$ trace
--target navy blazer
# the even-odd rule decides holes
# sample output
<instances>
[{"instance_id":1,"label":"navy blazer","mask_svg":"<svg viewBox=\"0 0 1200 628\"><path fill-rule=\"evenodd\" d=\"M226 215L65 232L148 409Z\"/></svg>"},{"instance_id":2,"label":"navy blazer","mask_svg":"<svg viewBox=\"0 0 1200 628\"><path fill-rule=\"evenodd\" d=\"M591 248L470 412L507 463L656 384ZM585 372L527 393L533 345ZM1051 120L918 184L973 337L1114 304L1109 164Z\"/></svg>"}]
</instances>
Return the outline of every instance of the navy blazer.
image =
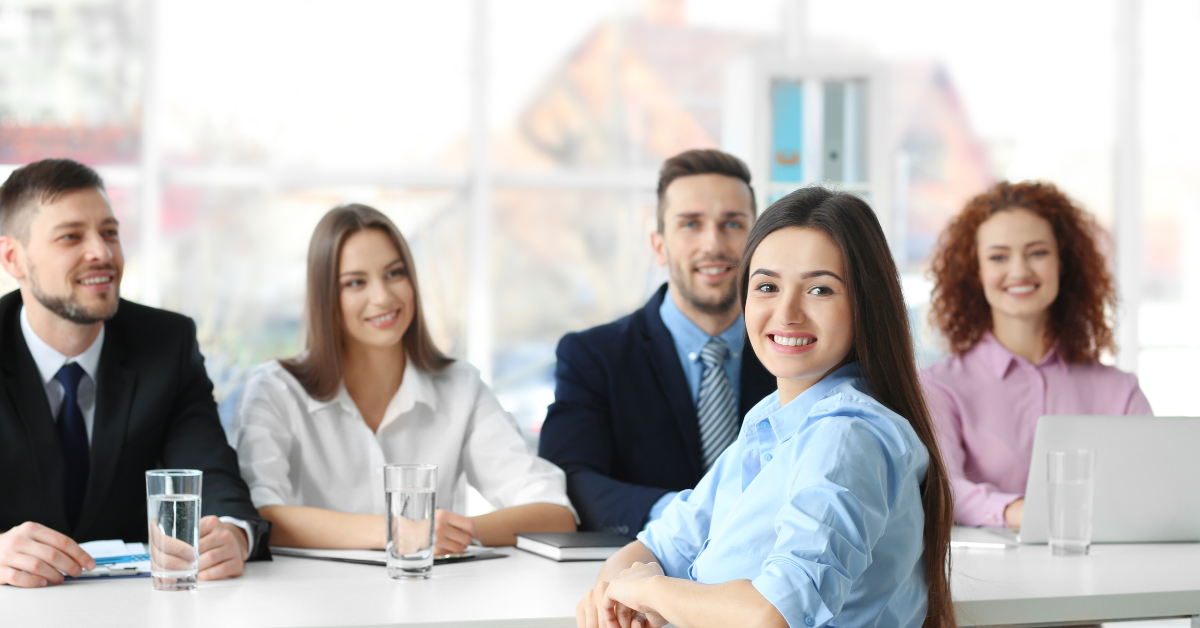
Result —
<instances>
[{"instance_id":1,"label":"navy blazer","mask_svg":"<svg viewBox=\"0 0 1200 628\"><path fill-rule=\"evenodd\" d=\"M659 313L667 289L664 284L642 309L614 322L564 336L557 347L555 403L551 404L540 435L539 455L558 465L567 473L569 498L579 513L583 530L601 530L634 537L642 528L654 503L668 492L693 488L704 474L697 413L674 342ZM776 380L761 364L748 344L742 354L739 416L743 418L756 403L776 389Z\"/></svg>"}]
</instances>

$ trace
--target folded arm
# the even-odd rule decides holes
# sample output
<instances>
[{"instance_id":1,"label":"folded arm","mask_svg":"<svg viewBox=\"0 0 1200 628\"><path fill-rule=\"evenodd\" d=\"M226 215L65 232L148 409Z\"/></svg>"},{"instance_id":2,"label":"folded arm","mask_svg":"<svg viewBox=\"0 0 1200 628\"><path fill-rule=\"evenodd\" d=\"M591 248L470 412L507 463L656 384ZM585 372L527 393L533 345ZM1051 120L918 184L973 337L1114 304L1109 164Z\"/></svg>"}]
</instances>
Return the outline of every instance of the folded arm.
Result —
<instances>
[{"instance_id":1,"label":"folded arm","mask_svg":"<svg viewBox=\"0 0 1200 628\"><path fill-rule=\"evenodd\" d=\"M972 481L966 477L965 468L967 453L961 423L961 414L958 403L947 389L929 375L923 375L921 382L925 391L939 446L950 482L954 501L955 521L961 525L1001 527L1007 524L1019 528L1022 501L1015 509L1008 508L1022 499L1022 495L1006 493L991 483Z\"/></svg>"},{"instance_id":2,"label":"folded arm","mask_svg":"<svg viewBox=\"0 0 1200 628\"><path fill-rule=\"evenodd\" d=\"M386 523L383 515L355 514L304 506L273 505L260 508L259 513L273 524L271 544L276 546L339 549L384 549L386 545Z\"/></svg>"},{"instance_id":3,"label":"folded arm","mask_svg":"<svg viewBox=\"0 0 1200 628\"><path fill-rule=\"evenodd\" d=\"M181 357L180 372L180 387L177 391L168 427L159 455L162 467L201 469L204 474L202 495L205 513L236 519L246 523L252 535L239 526L212 518L211 522L201 524L208 533L208 540L201 543L200 579L216 579L241 575L245 559L269 559L267 547L270 534L270 523L259 516L252 504L249 490L239 471L236 453L229 445L219 419L213 395L213 386L205 371L203 358L195 341L195 328L193 324L189 326L187 345Z\"/></svg>"},{"instance_id":4,"label":"folded arm","mask_svg":"<svg viewBox=\"0 0 1200 628\"><path fill-rule=\"evenodd\" d=\"M576 528L574 516L568 508L557 504L541 503L533 503L498 510L484 515L473 517L482 544L486 546L507 546L516 544L515 533L564 532L574 532Z\"/></svg>"},{"instance_id":5,"label":"folded arm","mask_svg":"<svg viewBox=\"0 0 1200 628\"><path fill-rule=\"evenodd\" d=\"M568 334L560 343L557 354L555 402L550 405L540 436L539 454L560 467L566 473L568 494L579 514L583 529L602 530L632 537L642 529L654 504L669 490L614 480L614 454L613 416L604 388L607 378L597 359L578 337Z\"/></svg>"},{"instance_id":6,"label":"folded arm","mask_svg":"<svg viewBox=\"0 0 1200 628\"><path fill-rule=\"evenodd\" d=\"M745 625L769 628L788 628L781 613L746 579L716 584L704 584L684 579L667 577L648 548L638 540L621 550L605 563L597 584L577 606L577 625L581 628L605 628L621 626L647 626L657 628L669 623L680 628L713 628L737 625Z\"/></svg>"}]
</instances>

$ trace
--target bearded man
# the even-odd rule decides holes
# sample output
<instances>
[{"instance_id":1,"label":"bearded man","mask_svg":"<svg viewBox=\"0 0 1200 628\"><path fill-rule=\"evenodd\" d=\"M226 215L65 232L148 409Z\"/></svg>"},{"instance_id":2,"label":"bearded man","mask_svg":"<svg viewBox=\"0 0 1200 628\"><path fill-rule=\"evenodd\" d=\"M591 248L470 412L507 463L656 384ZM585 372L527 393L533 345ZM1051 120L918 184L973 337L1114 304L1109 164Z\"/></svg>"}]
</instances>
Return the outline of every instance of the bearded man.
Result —
<instances>
[{"instance_id":1,"label":"bearded man","mask_svg":"<svg viewBox=\"0 0 1200 628\"><path fill-rule=\"evenodd\" d=\"M556 392L541 431L539 454L562 468L568 476L568 493L582 520L581 529L606 531L632 538L651 520L657 518L679 491L693 488L721 452L734 441L746 412L775 389L775 380L744 345L745 333L736 291L735 269L756 214L748 167L736 157L716 150L689 150L665 161L658 182L657 230L649 238L658 263L668 268L669 278L641 309L617 321L565 336L557 347Z\"/></svg>"},{"instance_id":2,"label":"bearded man","mask_svg":"<svg viewBox=\"0 0 1200 628\"><path fill-rule=\"evenodd\" d=\"M87 166L67 159L47 159L16 169L0 188L0 265L20 286L0 299L0 487L0 583L32 588L58 583L96 565L78 543L94 540L146 541L148 534L144 471L159 468L186 468L203 470L198 570L201 581L240 576L248 558L268 558L270 523L258 516L218 419L212 384L205 372L193 322L187 317L122 300L118 297L124 266L119 224L99 175Z\"/></svg>"}]
</instances>

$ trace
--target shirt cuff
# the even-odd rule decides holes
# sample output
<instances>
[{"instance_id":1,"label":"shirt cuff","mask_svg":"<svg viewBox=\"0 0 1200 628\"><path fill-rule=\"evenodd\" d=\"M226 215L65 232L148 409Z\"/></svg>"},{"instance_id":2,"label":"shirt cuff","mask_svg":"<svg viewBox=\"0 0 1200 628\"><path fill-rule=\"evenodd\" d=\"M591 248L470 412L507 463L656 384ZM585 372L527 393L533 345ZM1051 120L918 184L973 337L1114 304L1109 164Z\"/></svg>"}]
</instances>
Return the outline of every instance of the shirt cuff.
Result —
<instances>
[{"instance_id":1,"label":"shirt cuff","mask_svg":"<svg viewBox=\"0 0 1200 628\"><path fill-rule=\"evenodd\" d=\"M248 557L253 555L254 551L254 545L255 539L252 527L246 522L246 521L233 517L222 516L218 518L222 522L238 526L240 528L245 531L248 543Z\"/></svg>"},{"instance_id":2,"label":"shirt cuff","mask_svg":"<svg viewBox=\"0 0 1200 628\"><path fill-rule=\"evenodd\" d=\"M789 626L824 627L833 619L833 614L827 607L807 573L793 565L786 566L778 561L768 561L764 566L763 572L751 582L761 595L778 610Z\"/></svg>"},{"instance_id":3,"label":"shirt cuff","mask_svg":"<svg viewBox=\"0 0 1200 628\"><path fill-rule=\"evenodd\" d=\"M996 492L987 496L980 511L983 516L982 521L976 524L988 527L1008 527L1004 514L1008 505L1023 497L1021 494L1009 494Z\"/></svg>"},{"instance_id":4,"label":"shirt cuff","mask_svg":"<svg viewBox=\"0 0 1200 628\"><path fill-rule=\"evenodd\" d=\"M654 503L649 512L646 525L660 518L668 505L678 495L678 491L673 491L665 494Z\"/></svg>"}]
</instances>

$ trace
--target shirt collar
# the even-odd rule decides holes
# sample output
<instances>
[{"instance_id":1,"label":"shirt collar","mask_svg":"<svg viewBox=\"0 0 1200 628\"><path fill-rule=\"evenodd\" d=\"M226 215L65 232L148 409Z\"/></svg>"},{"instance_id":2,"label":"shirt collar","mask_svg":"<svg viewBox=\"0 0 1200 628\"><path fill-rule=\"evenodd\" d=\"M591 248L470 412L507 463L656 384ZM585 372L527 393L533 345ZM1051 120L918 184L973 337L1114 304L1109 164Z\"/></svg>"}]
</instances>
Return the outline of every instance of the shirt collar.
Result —
<instances>
[{"instance_id":1,"label":"shirt collar","mask_svg":"<svg viewBox=\"0 0 1200 628\"><path fill-rule=\"evenodd\" d=\"M743 429L748 432L757 429L757 424L764 419L768 420L778 442L783 442L795 434L805 422L814 405L829 395L832 390L841 384L861 379L861 370L857 362L852 362L836 369L790 402L786 406L780 407L778 389L750 413L745 420ZM863 389L862 384L856 384L854 388Z\"/></svg>"},{"instance_id":2,"label":"shirt collar","mask_svg":"<svg viewBox=\"0 0 1200 628\"><path fill-rule=\"evenodd\" d=\"M659 311L660 316L671 335L677 347L694 361L700 359L700 353L712 338L681 311L676 305L668 288ZM745 331L744 319L739 315L733 324L715 337L721 339L730 349L729 358L739 359L743 350Z\"/></svg>"},{"instance_id":3,"label":"shirt collar","mask_svg":"<svg viewBox=\"0 0 1200 628\"><path fill-rule=\"evenodd\" d=\"M71 361L77 363L92 380L96 382L96 374L105 335L105 325L101 325L100 332L90 346L82 353L73 357L65 356L49 345L36 334L29 323L26 308L22 306L20 314L20 324L26 344L37 366L44 385L49 383L63 366Z\"/></svg>"},{"instance_id":4,"label":"shirt collar","mask_svg":"<svg viewBox=\"0 0 1200 628\"><path fill-rule=\"evenodd\" d=\"M419 403L427 406L432 410L437 411L436 396L432 381L427 373L415 366L411 358L406 360L405 370L401 385L385 410L384 417L376 431L381 431L400 416L411 411Z\"/></svg>"},{"instance_id":5,"label":"shirt collar","mask_svg":"<svg viewBox=\"0 0 1200 628\"><path fill-rule=\"evenodd\" d=\"M998 379L1004 379L1018 360L1024 361L1006 348L995 338L991 331L985 331L983 335L972 351ZM1056 349L1056 343L1047 352L1037 366L1041 367L1054 366L1065 368L1065 364Z\"/></svg>"},{"instance_id":6,"label":"shirt collar","mask_svg":"<svg viewBox=\"0 0 1200 628\"><path fill-rule=\"evenodd\" d=\"M437 396L430 376L414 364L410 356L405 362L405 368L401 385L385 410L384 417L380 424L379 430L401 415L412 410L418 402L427 405L432 411L437 409ZM344 411L351 413L359 411L342 381L335 396L327 400L318 400L310 396L306 398L310 414L335 404L340 405Z\"/></svg>"}]
</instances>

